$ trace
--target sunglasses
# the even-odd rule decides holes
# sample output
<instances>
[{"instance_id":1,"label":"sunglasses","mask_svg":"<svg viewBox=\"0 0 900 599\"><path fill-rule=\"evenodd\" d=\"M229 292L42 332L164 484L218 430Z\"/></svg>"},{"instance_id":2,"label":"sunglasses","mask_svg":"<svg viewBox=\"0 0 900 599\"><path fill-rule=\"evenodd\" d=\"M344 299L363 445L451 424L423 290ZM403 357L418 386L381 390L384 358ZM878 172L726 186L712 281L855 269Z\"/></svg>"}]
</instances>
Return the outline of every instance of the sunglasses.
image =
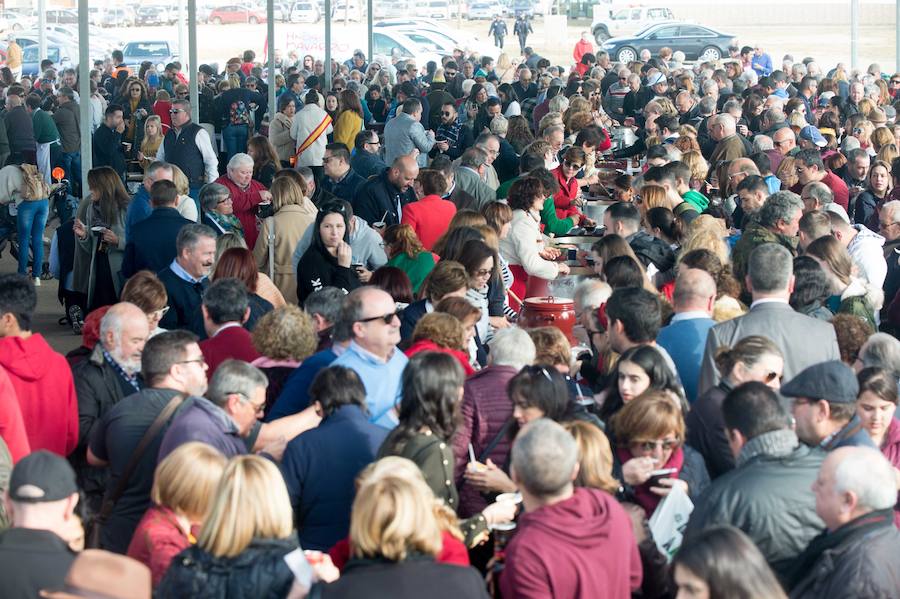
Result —
<instances>
[{"instance_id":1,"label":"sunglasses","mask_svg":"<svg viewBox=\"0 0 900 599\"><path fill-rule=\"evenodd\" d=\"M658 448L664 450L670 450L678 447L680 444L679 440L668 439L660 441L640 441L633 444L646 452L650 452Z\"/></svg>"},{"instance_id":2,"label":"sunglasses","mask_svg":"<svg viewBox=\"0 0 900 599\"><path fill-rule=\"evenodd\" d=\"M441 115L444 116L448 116L446 117L453 116L453 113L451 112L443 112L442 110Z\"/></svg>"},{"instance_id":3,"label":"sunglasses","mask_svg":"<svg viewBox=\"0 0 900 599\"><path fill-rule=\"evenodd\" d=\"M185 112L187 112L183 109L170 109L169 112L169 114L173 115L178 113Z\"/></svg>"},{"instance_id":4,"label":"sunglasses","mask_svg":"<svg viewBox=\"0 0 900 599\"><path fill-rule=\"evenodd\" d=\"M389 325L393 323L394 319L399 316L400 310L393 312L380 316L376 316L357 320L356 322L360 322L365 323L372 322L380 320L384 322L384 324Z\"/></svg>"},{"instance_id":5,"label":"sunglasses","mask_svg":"<svg viewBox=\"0 0 900 599\"><path fill-rule=\"evenodd\" d=\"M580 169L583 165L579 163L570 161L568 160L564 160L563 163L566 167Z\"/></svg>"},{"instance_id":6,"label":"sunglasses","mask_svg":"<svg viewBox=\"0 0 900 599\"><path fill-rule=\"evenodd\" d=\"M492 269L480 269L474 272L475 277L482 277L491 275L493 271Z\"/></svg>"}]
</instances>

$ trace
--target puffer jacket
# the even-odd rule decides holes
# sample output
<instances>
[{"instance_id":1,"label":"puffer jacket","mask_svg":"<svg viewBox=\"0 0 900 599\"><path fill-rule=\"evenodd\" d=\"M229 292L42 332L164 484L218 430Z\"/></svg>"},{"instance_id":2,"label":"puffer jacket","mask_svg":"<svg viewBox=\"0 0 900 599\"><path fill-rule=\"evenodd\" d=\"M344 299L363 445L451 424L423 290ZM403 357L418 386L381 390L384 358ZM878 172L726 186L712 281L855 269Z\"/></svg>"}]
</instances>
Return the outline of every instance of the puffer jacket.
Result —
<instances>
[{"instance_id":1,"label":"puffer jacket","mask_svg":"<svg viewBox=\"0 0 900 599\"><path fill-rule=\"evenodd\" d=\"M883 287L887 274L887 265L884 255L885 238L881 235L872 231L863 225L857 224L852 227L858 232L847 246L847 251L859 270L859 276L872 285L879 288Z\"/></svg>"},{"instance_id":2,"label":"puffer jacket","mask_svg":"<svg viewBox=\"0 0 900 599\"><path fill-rule=\"evenodd\" d=\"M287 595L295 577L284 560L284 556L298 548L296 538L293 534L288 540L256 539L238 556L231 558L217 558L195 545L183 551L175 557L158 588L156 596L171 599L281 599Z\"/></svg>"},{"instance_id":3,"label":"puffer jacket","mask_svg":"<svg viewBox=\"0 0 900 599\"><path fill-rule=\"evenodd\" d=\"M675 256L669 245L643 231L638 231L626 239L635 254L645 267L649 267L651 263L656 267L659 272L665 272L671 269L675 263Z\"/></svg>"},{"instance_id":4,"label":"puffer jacket","mask_svg":"<svg viewBox=\"0 0 900 599\"><path fill-rule=\"evenodd\" d=\"M883 291L864 280L854 277L841 293L837 307L833 311L837 314L850 314L865 320L873 330L877 330L874 314L883 306Z\"/></svg>"},{"instance_id":5,"label":"puffer jacket","mask_svg":"<svg viewBox=\"0 0 900 599\"><path fill-rule=\"evenodd\" d=\"M685 532L685 541L708 527L718 525L732 525L744 531L759 548L769 564L780 577L786 576L791 563L804 549L812 538L824 530L824 524L815 512L815 496L809 491L826 454L820 450L807 447L799 443L795 433L789 430L777 430L754 437L746 444L737 460L737 468L718 477L696 502Z\"/></svg>"}]
</instances>

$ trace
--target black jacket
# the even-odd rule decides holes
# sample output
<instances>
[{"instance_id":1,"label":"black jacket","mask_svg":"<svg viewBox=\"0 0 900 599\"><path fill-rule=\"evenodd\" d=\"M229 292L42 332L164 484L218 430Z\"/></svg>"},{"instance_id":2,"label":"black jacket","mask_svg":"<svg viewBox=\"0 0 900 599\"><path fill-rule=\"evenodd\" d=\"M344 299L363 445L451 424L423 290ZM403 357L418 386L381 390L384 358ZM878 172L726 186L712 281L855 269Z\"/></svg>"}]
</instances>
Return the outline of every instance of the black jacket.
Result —
<instances>
[{"instance_id":1,"label":"black jacket","mask_svg":"<svg viewBox=\"0 0 900 599\"><path fill-rule=\"evenodd\" d=\"M660 272L666 272L674 266L675 262L675 257L673 252L669 246L664 242L643 231L639 231L626 238L629 244L642 264L646 267L653 263Z\"/></svg>"},{"instance_id":2,"label":"black jacket","mask_svg":"<svg viewBox=\"0 0 900 599\"><path fill-rule=\"evenodd\" d=\"M93 167L108 166L114 169L119 176L124 180L126 168L126 157L124 147L122 144L122 134L109 128L105 124L101 124L94 133L93 138Z\"/></svg>"},{"instance_id":3,"label":"black jacket","mask_svg":"<svg viewBox=\"0 0 900 599\"><path fill-rule=\"evenodd\" d=\"M131 232L131 236L127 241L122 266L122 275L127 279L137 272L144 269L157 272L170 265L176 256L176 238L182 227L193 222L181 216L175 207L161 207L153 210L149 217L133 225Z\"/></svg>"},{"instance_id":4,"label":"black jacket","mask_svg":"<svg viewBox=\"0 0 900 599\"><path fill-rule=\"evenodd\" d=\"M429 558L411 556L402 562L396 563L383 560L353 560L348 563L337 581L314 589L309 596L325 599L354 599L362 597L369 599L420 599L425 596L431 599L488 599L488 595L482 578L474 568L437 563Z\"/></svg>"},{"instance_id":5,"label":"black jacket","mask_svg":"<svg viewBox=\"0 0 900 599\"><path fill-rule=\"evenodd\" d=\"M188 282L178 276L168 266L157 273L157 275L166 288L170 310L165 314L158 325L166 330L179 329L188 329L203 339L207 337L201 312L202 296L209 283L208 278L198 283Z\"/></svg>"},{"instance_id":6,"label":"black jacket","mask_svg":"<svg viewBox=\"0 0 900 599\"><path fill-rule=\"evenodd\" d=\"M380 174L387 166L381 158L376 154L367 151L356 149L351 159L351 167L353 171L364 179L368 179L371 176Z\"/></svg>"},{"instance_id":7,"label":"black jacket","mask_svg":"<svg viewBox=\"0 0 900 599\"><path fill-rule=\"evenodd\" d=\"M32 117L22 105L11 109L6 112L4 117L6 130L11 152L36 151L36 145Z\"/></svg>"},{"instance_id":8,"label":"black jacket","mask_svg":"<svg viewBox=\"0 0 900 599\"><path fill-rule=\"evenodd\" d=\"M356 196L352 203L353 207L353 213L367 221L370 225L383 219L387 226L400 223L401 214L397 211L407 204L416 201L415 192L411 186L405 191L400 191L388 178L389 169L385 169L379 176L371 178L358 188Z\"/></svg>"},{"instance_id":9,"label":"black jacket","mask_svg":"<svg viewBox=\"0 0 900 599\"><path fill-rule=\"evenodd\" d=\"M336 182L332 181L327 175L323 175L320 185L324 190L329 192L338 198L352 203L360 186L364 184L366 180L351 168L342 179Z\"/></svg>"},{"instance_id":10,"label":"black jacket","mask_svg":"<svg viewBox=\"0 0 900 599\"><path fill-rule=\"evenodd\" d=\"M76 556L61 538L51 531L20 528L11 528L0 534L0 580L2 580L2 596L6 599L32 599L39 596L40 590L62 586L67 573Z\"/></svg>"},{"instance_id":11,"label":"black jacket","mask_svg":"<svg viewBox=\"0 0 900 599\"><path fill-rule=\"evenodd\" d=\"M329 286L340 288L348 292L360 286L359 280L353 268L338 266L337 259L318 247L314 242L302 256L298 264L297 277L297 288L298 298L301 303L313 292Z\"/></svg>"},{"instance_id":12,"label":"black jacket","mask_svg":"<svg viewBox=\"0 0 900 599\"><path fill-rule=\"evenodd\" d=\"M500 150L499 154L492 164L495 168L500 184L514 178L518 175L519 159L512 145L504 138L500 138Z\"/></svg>"},{"instance_id":13,"label":"black jacket","mask_svg":"<svg viewBox=\"0 0 900 599\"><path fill-rule=\"evenodd\" d=\"M400 347L405 348L411 344L412 334L418 321L427 313L426 306L427 300L423 299L411 303L400 313L399 318L401 326L400 330L401 338Z\"/></svg>"},{"instance_id":14,"label":"black jacket","mask_svg":"<svg viewBox=\"0 0 900 599\"><path fill-rule=\"evenodd\" d=\"M295 578L284 559L285 555L298 548L296 537L292 535L288 540L255 540L238 556L231 558L217 558L195 545L186 549L175 557L156 591L156 596L171 599L183 598L188 599L281 599L287 595Z\"/></svg>"},{"instance_id":15,"label":"black jacket","mask_svg":"<svg viewBox=\"0 0 900 599\"><path fill-rule=\"evenodd\" d=\"M774 571L782 578L786 576L792 562L802 551L811 539L821 532L825 525L815 512L815 497L810 490L825 456L824 452L801 445L795 435L789 439L795 445L788 452L763 450L716 480L696 502L685 532L685 541L709 526L732 525L743 530L758 547ZM766 437L782 435L789 438L790 431L773 431L751 439L750 443L765 445Z\"/></svg>"},{"instance_id":16,"label":"black jacket","mask_svg":"<svg viewBox=\"0 0 900 599\"><path fill-rule=\"evenodd\" d=\"M715 479L729 471L734 469L735 463L725 431L725 425L721 409L722 403L730 388L725 381L721 381L717 386L710 389L697 398L686 417L685 423L687 431L686 442L702 455L711 478Z\"/></svg>"}]
</instances>

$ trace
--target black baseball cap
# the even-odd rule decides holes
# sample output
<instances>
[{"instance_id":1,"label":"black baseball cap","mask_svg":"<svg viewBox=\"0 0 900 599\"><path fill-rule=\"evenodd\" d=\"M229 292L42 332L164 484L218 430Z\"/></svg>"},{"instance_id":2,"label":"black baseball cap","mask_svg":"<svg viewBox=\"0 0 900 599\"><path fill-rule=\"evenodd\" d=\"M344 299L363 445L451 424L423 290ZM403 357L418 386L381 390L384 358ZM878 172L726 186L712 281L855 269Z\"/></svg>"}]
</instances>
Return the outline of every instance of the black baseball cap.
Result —
<instances>
[{"instance_id":1,"label":"black baseball cap","mask_svg":"<svg viewBox=\"0 0 900 599\"><path fill-rule=\"evenodd\" d=\"M74 493L78 492L75 473L67 460L55 454L45 450L40 450L30 454L19 461L14 468L11 475L9 489L10 498L15 502L28 503L35 503L57 501L67 498Z\"/></svg>"}]
</instances>

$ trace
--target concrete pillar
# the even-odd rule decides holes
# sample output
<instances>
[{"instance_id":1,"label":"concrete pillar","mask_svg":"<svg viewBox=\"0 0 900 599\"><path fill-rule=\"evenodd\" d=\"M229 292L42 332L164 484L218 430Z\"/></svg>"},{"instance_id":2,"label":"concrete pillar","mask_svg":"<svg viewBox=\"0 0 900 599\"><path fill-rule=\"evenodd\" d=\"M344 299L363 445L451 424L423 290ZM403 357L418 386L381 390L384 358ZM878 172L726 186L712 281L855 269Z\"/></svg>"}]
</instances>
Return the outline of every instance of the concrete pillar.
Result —
<instances>
[{"instance_id":1,"label":"concrete pillar","mask_svg":"<svg viewBox=\"0 0 900 599\"><path fill-rule=\"evenodd\" d=\"M331 0L324 0L325 22L325 44L324 73L324 82L322 82L322 88L325 92L331 88L331 81L333 75L331 65L331 58L332 54L331 49L332 7Z\"/></svg>"},{"instance_id":2,"label":"concrete pillar","mask_svg":"<svg viewBox=\"0 0 900 599\"><path fill-rule=\"evenodd\" d=\"M268 108L269 122L271 123L277 110L275 88L275 31L274 4L274 0L267 0L267 37L268 41L267 48L267 69L268 73L266 78L268 87Z\"/></svg>"},{"instance_id":3,"label":"concrete pillar","mask_svg":"<svg viewBox=\"0 0 900 599\"><path fill-rule=\"evenodd\" d=\"M78 0L78 17L79 49L78 80L79 108L81 127L81 143L80 147L82 170L81 175L82 193L86 194L88 190L87 175L92 167L92 156L91 113L90 72L92 65L90 60L89 17L89 0ZM41 23L41 38L45 38L44 27ZM38 55L40 59L46 56L45 51ZM44 4L44 0L40 0L40 4ZM74 173L69 176L74 179ZM44 12L42 8L42 21Z\"/></svg>"},{"instance_id":4,"label":"concrete pillar","mask_svg":"<svg viewBox=\"0 0 900 599\"><path fill-rule=\"evenodd\" d=\"M191 105L191 118L193 122L200 123L199 112L198 63L197 36L197 11L196 0L188 0L187 7L188 51L188 66L187 71L189 75L189 97ZM215 140L212 139L213 144L215 147Z\"/></svg>"},{"instance_id":5,"label":"concrete pillar","mask_svg":"<svg viewBox=\"0 0 900 599\"><path fill-rule=\"evenodd\" d=\"M47 12L46 0L38 0L38 43L39 45L38 60L42 60L48 56L47 48L46 27L46 10ZM85 19L89 18L85 9Z\"/></svg>"}]
</instances>

